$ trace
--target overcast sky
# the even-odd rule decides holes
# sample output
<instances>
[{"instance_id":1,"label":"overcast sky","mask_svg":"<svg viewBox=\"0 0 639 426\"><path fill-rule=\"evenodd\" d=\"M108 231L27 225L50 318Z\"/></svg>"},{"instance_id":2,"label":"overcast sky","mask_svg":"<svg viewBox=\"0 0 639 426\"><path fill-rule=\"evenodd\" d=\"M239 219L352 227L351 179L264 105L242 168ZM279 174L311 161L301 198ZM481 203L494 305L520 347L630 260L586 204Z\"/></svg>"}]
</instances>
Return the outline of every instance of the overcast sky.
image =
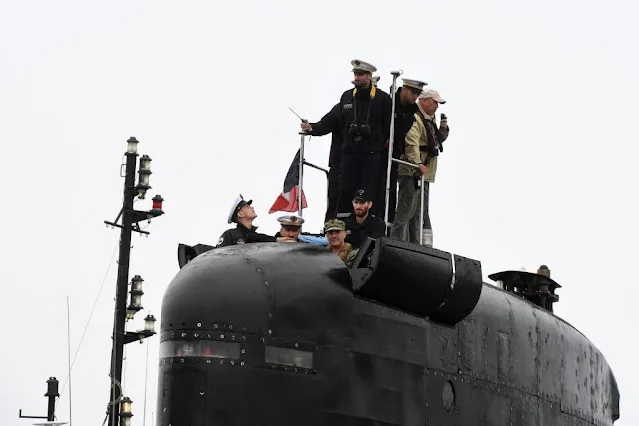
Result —
<instances>
[{"instance_id":1,"label":"overcast sky","mask_svg":"<svg viewBox=\"0 0 639 426\"><path fill-rule=\"evenodd\" d=\"M103 220L114 220L120 208L122 185L119 171L128 136L138 137L140 153L152 156L151 196L159 192L165 199L166 215L151 222L149 239L134 235L131 272L145 278L144 309L127 328L135 330L149 311L159 317L163 293L178 269L176 244L215 243L226 227L227 210L238 193L253 199L259 215L255 223L266 233L277 232L276 214L268 215L299 143L298 120L286 106L312 121L319 120L351 85L351 59L358 58L377 65L381 88L388 91L392 69L403 69L405 77L425 80L449 102L439 111L447 113L451 130L430 195L435 247L481 260L484 276L502 270L548 266L562 287L556 313L584 333L601 350L616 374L621 394L621 426L639 425L636 323L637 278L632 268L637 263L637 108L639 67L636 55L638 5L633 2L468 0L371 2L317 1L170 2L166 1L0 1L0 140L4 151L0 171L3 198L0 276L4 290L0 318L6 329L0 359L0 425L28 425L34 421L17 419L19 408L32 415L46 414L46 379L55 375L63 385L67 369L66 296L71 304L71 346L74 354L119 238L119 231L105 228ZM113 262L73 370L73 420L76 425L102 425L109 389L108 375L117 264ZM146 345L128 345L125 391L133 400L134 424L142 426ZM325 179L320 172L306 169L307 231L320 231L325 207ZM146 424L155 410L159 338L151 338ZM306 160L326 167L330 136L310 140ZM58 406L58 419L69 420L67 389ZM136 203L138 209L150 208L150 199Z\"/></svg>"}]
</instances>

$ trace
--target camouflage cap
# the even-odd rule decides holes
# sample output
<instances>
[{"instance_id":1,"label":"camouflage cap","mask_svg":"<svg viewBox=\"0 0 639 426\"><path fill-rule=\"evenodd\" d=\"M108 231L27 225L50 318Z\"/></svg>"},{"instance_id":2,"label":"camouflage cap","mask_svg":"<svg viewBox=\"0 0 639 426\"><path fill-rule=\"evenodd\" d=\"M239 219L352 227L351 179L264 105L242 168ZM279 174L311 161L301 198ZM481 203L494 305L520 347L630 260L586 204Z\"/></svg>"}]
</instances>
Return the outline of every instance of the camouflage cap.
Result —
<instances>
[{"instance_id":1,"label":"camouflage cap","mask_svg":"<svg viewBox=\"0 0 639 426\"><path fill-rule=\"evenodd\" d=\"M332 219L328 221L327 221L324 226L324 233L326 233L330 231L345 231L346 229L346 225L344 221L337 219Z\"/></svg>"}]
</instances>

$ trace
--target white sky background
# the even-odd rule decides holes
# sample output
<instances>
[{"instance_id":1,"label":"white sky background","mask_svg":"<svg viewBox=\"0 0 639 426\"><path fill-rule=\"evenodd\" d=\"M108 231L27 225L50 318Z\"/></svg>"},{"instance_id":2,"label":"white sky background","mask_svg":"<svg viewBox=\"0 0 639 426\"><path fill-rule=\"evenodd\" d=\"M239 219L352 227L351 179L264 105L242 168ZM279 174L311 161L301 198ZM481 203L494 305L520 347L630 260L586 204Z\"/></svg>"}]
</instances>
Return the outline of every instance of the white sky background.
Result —
<instances>
[{"instance_id":1,"label":"white sky background","mask_svg":"<svg viewBox=\"0 0 639 426\"><path fill-rule=\"evenodd\" d=\"M129 135L140 139L139 152L153 157L150 196L137 207L146 210L154 193L164 196L166 215L152 222L148 240L134 235L131 272L145 278L144 307L128 330L139 328L148 309L159 318L163 293L177 270L177 243L215 243L225 228L230 205L239 192L252 199L260 215L256 222L262 232L277 232L276 214L268 215L298 145L299 120L287 110L288 105L315 122L335 104L352 79L350 60L357 58L372 62L379 68L380 87L388 92L391 69L403 68L405 77L423 79L450 101L439 111L448 114L451 131L432 190L431 212L436 247L481 260L485 279L492 272L547 264L562 287L556 313L582 331L601 350L615 372L621 391L621 426L639 425L636 355L636 277L632 270L637 252L636 100L639 95L636 18L638 7L631 2L466 0L371 2L320 1L168 2L5 1L0 1L0 139L3 153L0 177L3 198L0 276L4 290L0 320L5 328L0 359L0 424L28 425L34 421L17 419L19 407L32 416L46 414L46 379L55 375L63 384L67 369L66 296L70 296L72 353L76 349L119 236L118 230L107 229L101 221L114 219L120 207L122 188L119 168ZM73 422L78 425L102 425L108 393L108 375L117 264L114 260L73 371ZM133 399L134 424L143 424L145 345L129 344L125 393ZM310 207L304 214L313 233L321 229L325 202L325 183L321 173L306 168L305 188ZM150 341L147 423L155 410L159 338ZM310 140L306 159L326 167L330 136ZM58 419L68 420L68 394L58 404Z\"/></svg>"}]
</instances>

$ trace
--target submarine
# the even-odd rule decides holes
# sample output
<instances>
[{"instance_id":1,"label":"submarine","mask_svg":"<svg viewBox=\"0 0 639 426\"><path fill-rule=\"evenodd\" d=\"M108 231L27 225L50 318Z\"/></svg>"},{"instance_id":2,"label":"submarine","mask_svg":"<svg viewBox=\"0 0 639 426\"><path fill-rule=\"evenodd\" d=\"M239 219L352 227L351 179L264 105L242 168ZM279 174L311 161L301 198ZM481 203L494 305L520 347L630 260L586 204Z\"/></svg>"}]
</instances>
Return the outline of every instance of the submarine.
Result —
<instances>
[{"instance_id":1,"label":"submarine","mask_svg":"<svg viewBox=\"0 0 639 426\"><path fill-rule=\"evenodd\" d=\"M488 276L495 284L483 282L481 262L445 251L386 238L366 239L351 267L324 247L301 243L255 243L216 248L203 244L178 246L178 270L166 290L162 303L156 426L293 426L480 425L561 426L612 425L619 417L619 390L612 370L603 355L585 335L552 312L560 287L543 266L538 272L504 271Z\"/></svg>"}]
</instances>

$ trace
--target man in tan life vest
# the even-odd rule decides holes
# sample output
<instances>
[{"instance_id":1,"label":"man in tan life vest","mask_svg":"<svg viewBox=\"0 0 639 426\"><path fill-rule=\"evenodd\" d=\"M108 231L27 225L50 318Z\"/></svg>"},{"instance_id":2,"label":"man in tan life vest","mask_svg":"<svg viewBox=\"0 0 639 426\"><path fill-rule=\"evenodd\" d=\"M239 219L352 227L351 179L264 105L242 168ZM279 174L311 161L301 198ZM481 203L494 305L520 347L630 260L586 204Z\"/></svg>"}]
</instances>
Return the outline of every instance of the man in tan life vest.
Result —
<instances>
[{"instance_id":1,"label":"man in tan life vest","mask_svg":"<svg viewBox=\"0 0 639 426\"><path fill-rule=\"evenodd\" d=\"M404 161L419 165L419 169L413 168L400 164L398 169L399 179L399 190L396 214L391 230L391 238L419 244L420 194L421 175L424 177L424 189L423 246L433 246L433 235L428 206L429 202L429 185L434 182L437 168L437 158L443 150L442 144L448 138L449 130L446 117L443 113L439 129L436 123L436 113L439 105L446 102L436 90L426 88L418 97L418 104L419 110L415 115L415 120L405 139L405 153L399 158Z\"/></svg>"}]
</instances>

